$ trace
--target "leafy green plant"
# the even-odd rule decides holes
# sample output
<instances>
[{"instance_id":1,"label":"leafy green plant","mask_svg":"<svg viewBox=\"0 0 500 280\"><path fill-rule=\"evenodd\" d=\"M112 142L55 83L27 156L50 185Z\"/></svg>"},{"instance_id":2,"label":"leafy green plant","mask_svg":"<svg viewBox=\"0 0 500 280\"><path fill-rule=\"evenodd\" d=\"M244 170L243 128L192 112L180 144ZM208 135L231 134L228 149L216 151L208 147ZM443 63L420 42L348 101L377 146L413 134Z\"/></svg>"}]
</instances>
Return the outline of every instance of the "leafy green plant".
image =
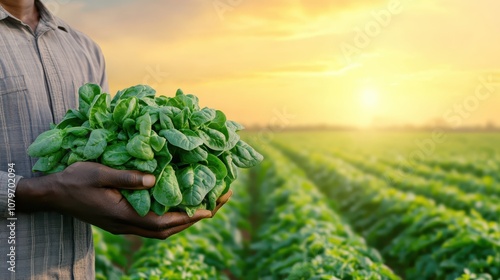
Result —
<instances>
[{"instance_id":1,"label":"leafy green plant","mask_svg":"<svg viewBox=\"0 0 500 280\"><path fill-rule=\"evenodd\" d=\"M334 197L339 201L339 208L352 224L354 228L362 232L368 242L375 247L404 274L405 279L458 279L497 279L500 275L500 225L495 222L487 221L477 214L469 214L437 205L435 201L412 193L404 192L393 187L385 181L370 175L341 159L324 153L306 152L303 148L293 147L280 141L276 145L309 172L312 178L329 196ZM470 275L463 274L465 269Z\"/></svg>"},{"instance_id":2,"label":"leafy green plant","mask_svg":"<svg viewBox=\"0 0 500 280\"><path fill-rule=\"evenodd\" d=\"M389 279L396 280L400 278L384 265L382 257L376 250L367 246L364 239L354 233L350 227L333 211L327 203L327 199L307 177L305 173L281 153L275 149L268 147L259 147L264 151L266 156L273 159L260 166L257 170L259 179L255 187L263 196L260 207L262 219L262 223L259 228L254 242L250 246L255 255L249 257L248 262L254 264L248 274L250 279L354 279L358 280L373 279Z\"/></svg>"},{"instance_id":3,"label":"leafy green plant","mask_svg":"<svg viewBox=\"0 0 500 280\"><path fill-rule=\"evenodd\" d=\"M141 217L152 211L159 215L172 211L186 211L191 217L197 209L214 210L217 198L226 193L237 176L236 168L248 168L257 165L264 158L240 138L237 132L243 129L242 125L227 119L223 112L209 108L200 108L198 98L190 94L185 94L179 89L174 97L155 96L155 90L145 85L138 85L119 91L113 99L96 84L86 84L79 89L79 107L68 111L60 123L38 136L28 149L29 156L39 158L33 168L33 172L55 173L63 170L73 163L83 161L93 161L118 169L137 170L154 174L156 178L156 185L149 190L133 191L124 190L122 193Z\"/></svg>"}]
</instances>

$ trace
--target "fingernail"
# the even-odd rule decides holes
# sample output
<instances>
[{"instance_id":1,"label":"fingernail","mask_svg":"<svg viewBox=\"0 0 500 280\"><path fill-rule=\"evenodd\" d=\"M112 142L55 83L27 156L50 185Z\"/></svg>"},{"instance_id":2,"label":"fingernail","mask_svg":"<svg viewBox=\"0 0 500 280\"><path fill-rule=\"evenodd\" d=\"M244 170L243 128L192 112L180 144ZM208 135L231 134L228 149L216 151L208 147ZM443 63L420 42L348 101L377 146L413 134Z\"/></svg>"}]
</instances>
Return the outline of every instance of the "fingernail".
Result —
<instances>
[{"instance_id":1,"label":"fingernail","mask_svg":"<svg viewBox=\"0 0 500 280\"><path fill-rule=\"evenodd\" d=\"M148 175L143 176L143 186L150 187L154 186L155 182L155 177L152 175L148 174Z\"/></svg>"},{"instance_id":2,"label":"fingernail","mask_svg":"<svg viewBox=\"0 0 500 280\"><path fill-rule=\"evenodd\" d=\"M212 216L212 212L207 210L197 210L201 212L202 216L205 216L203 217L208 218Z\"/></svg>"}]
</instances>

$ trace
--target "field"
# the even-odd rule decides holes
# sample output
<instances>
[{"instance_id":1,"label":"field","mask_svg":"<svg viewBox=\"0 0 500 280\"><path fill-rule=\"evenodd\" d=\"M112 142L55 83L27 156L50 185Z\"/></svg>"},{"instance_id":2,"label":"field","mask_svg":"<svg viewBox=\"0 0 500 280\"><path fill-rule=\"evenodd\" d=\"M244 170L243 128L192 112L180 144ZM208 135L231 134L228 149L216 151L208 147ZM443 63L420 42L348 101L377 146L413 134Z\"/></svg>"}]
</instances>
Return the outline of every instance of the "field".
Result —
<instances>
[{"instance_id":1,"label":"field","mask_svg":"<svg viewBox=\"0 0 500 280\"><path fill-rule=\"evenodd\" d=\"M500 279L500 134L490 133L446 134L389 132L286 132L262 139L259 134L245 133L245 139L267 158L260 166L239 174L239 178L232 187L234 193L229 203L213 219L203 221L189 229L164 241L112 235L99 229L94 229L97 279L373 279Z\"/></svg>"}]
</instances>

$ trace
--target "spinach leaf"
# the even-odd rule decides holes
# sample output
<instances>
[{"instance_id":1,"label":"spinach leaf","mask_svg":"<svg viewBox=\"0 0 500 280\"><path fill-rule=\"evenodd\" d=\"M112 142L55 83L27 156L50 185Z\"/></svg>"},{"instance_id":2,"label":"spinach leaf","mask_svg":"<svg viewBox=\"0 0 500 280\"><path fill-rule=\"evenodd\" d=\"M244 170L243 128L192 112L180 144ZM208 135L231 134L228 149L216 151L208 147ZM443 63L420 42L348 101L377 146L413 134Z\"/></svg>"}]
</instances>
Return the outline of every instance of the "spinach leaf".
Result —
<instances>
[{"instance_id":1,"label":"spinach leaf","mask_svg":"<svg viewBox=\"0 0 500 280\"><path fill-rule=\"evenodd\" d=\"M126 146L127 152L134 157L145 160L152 160L154 157L154 153L149 143L149 137L147 137L140 135L136 135L130 140Z\"/></svg>"},{"instance_id":2,"label":"spinach leaf","mask_svg":"<svg viewBox=\"0 0 500 280\"><path fill-rule=\"evenodd\" d=\"M120 125L128 118L134 118L138 108L138 99L135 97L131 97L129 98L120 100L116 106L113 110L113 119L116 123Z\"/></svg>"},{"instance_id":3,"label":"spinach leaf","mask_svg":"<svg viewBox=\"0 0 500 280\"><path fill-rule=\"evenodd\" d=\"M177 180L175 172L172 166L166 166L162 173L160 177L153 188L153 196L158 203L167 207L178 206L182 201L182 194L180 190L179 184Z\"/></svg>"},{"instance_id":4,"label":"spinach leaf","mask_svg":"<svg viewBox=\"0 0 500 280\"><path fill-rule=\"evenodd\" d=\"M121 190L122 195L123 195L140 216L143 217L149 212L151 205L151 199L148 190Z\"/></svg>"},{"instance_id":5,"label":"spinach leaf","mask_svg":"<svg viewBox=\"0 0 500 280\"><path fill-rule=\"evenodd\" d=\"M234 121L228 120L226 122L226 126L231 130L235 132L237 132L243 130L244 130L244 126Z\"/></svg>"},{"instance_id":6,"label":"spinach leaf","mask_svg":"<svg viewBox=\"0 0 500 280\"><path fill-rule=\"evenodd\" d=\"M53 169L58 165L59 165L60 160L65 156L66 152L63 150L58 150L56 152L46 156L39 158L38 160L33 167L33 172L45 172L49 171Z\"/></svg>"},{"instance_id":7,"label":"spinach leaf","mask_svg":"<svg viewBox=\"0 0 500 280\"><path fill-rule=\"evenodd\" d=\"M161 216L165 214L169 209L170 207L165 206L161 204L153 198L151 200L151 208L150 210L159 216Z\"/></svg>"},{"instance_id":8,"label":"spinach leaf","mask_svg":"<svg viewBox=\"0 0 500 280\"><path fill-rule=\"evenodd\" d=\"M96 96L100 95L102 92L101 88L98 85L94 84L86 84L81 87L80 88L78 92L79 94L79 111L84 115L88 117L90 108Z\"/></svg>"},{"instance_id":9,"label":"spinach leaf","mask_svg":"<svg viewBox=\"0 0 500 280\"><path fill-rule=\"evenodd\" d=\"M89 118L89 123L91 128L104 128L103 124L108 117L105 115L108 113L109 101L109 95L105 94L101 94L96 97L96 98L91 105L89 111L88 120Z\"/></svg>"},{"instance_id":10,"label":"spinach leaf","mask_svg":"<svg viewBox=\"0 0 500 280\"><path fill-rule=\"evenodd\" d=\"M211 109L206 107L202 109L202 110L194 112L191 116L189 120L192 126L197 127L198 127L211 121L216 117L216 113L214 109Z\"/></svg>"},{"instance_id":11,"label":"spinach leaf","mask_svg":"<svg viewBox=\"0 0 500 280\"><path fill-rule=\"evenodd\" d=\"M236 166L242 168L248 168L252 167L256 165L263 160L263 156L252 148L252 147L245 142L241 140L239 140L236 146L231 150L232 154L233 161Z\"/></svg>"},{"instance_id":12,"label":"spinach leaf","mask_svg":"<svg viewBox=\"0 0 500 280\"><path fill-rule=\"evenodd\" d=\"M208 128L204 128L197 131L199 136L202 140L205 145L209 148L216 151L221 151L225 150L226 144L226 142L225 135L218 131L214 129Z\"/></svg>"},{"instance_id":13,"label":"spinach leaf","mask_svg":"<svg viewBox=\"0 0 500 280\"><path fill-rule=\"evenodd\" d=\"M195 167L188 167L181 170L177 176L180 188L182 192L182 203L188 206L195 206L200 204L205 197L215 186L216 178L213 172L207 167L203 165L195 165Z\"/></svg>"},{"instance_id":14,"label":"spinach leaf","mask_svg":"<svg viewBox=\"0 0 500 280\"><path fill-rule=\"evenodd\" d=\"M148 173L153 173L157 167L157 163L156 159L148 160L143 160L135 158L127 162L127 165L133 168L133 169Z\"/></svg>"},{"instance_id":15,"label":"spinach leaf","mask_svg":"<svg viewBox=\"0 0 500 280\"><path fill-rule=\"evenodd\" d=\"M28 148L28 154L32 157L42 157L53 153L59 150L61 147L65 133L62 129L53 129L42 133L36 139Z\"/></svg>"},{"instance_id":16,"label":"spinach leaf","mask_svg":"<svg viewBox=\"0 0 500 280\"><path fill-rule=\"evenodd\" d=\"M208 152L201 148L202 147L198 147L190 151L183 151L179 153L179 155L181 163L185 163L188 164L201 162L206 160L208 156Z\"/></svg>"},{"instance_id":17,"label":"spinach leaf","mask_svg":"<svg viewBox=\"0 0 500 280\"><path fill-rule=\"evenodd\" d=\"M207 161L207 166L215 175L217 180L221 180L227 176L228 175L228 171L224 163L216 156L212 154L208 154Z\"/></svg>"},{"instance_id":18,"label":"spinach leaf","mask_svg":"<svg viewBox=\"0 0 500 280\"><path fill-rule=\"evenodd\" d=\"M154 151L158 152L162 150L166 143L166 139L157 135L156 132L152 131L150 139L150 144Z\"/></svg>"},{"instance_id":19,"label":"spinach leaf","mask_svg":"<svg viewBox=\"0 0 500 280\"><path fill-rule=\"evenodd\" d=\"M208 193L208 202L207 209L211 211L215 210L217 198L218 199L221 196L223 192L226 188L226 182L223 180L217 180L216 183L215 187Z\"/></svg>"},{"instance_id":20,"label":"spinach leaf","mask_svg":"<svg viewBox=\"0 0 500 280\"><path fill-rule=\"evenodd\" d=\"M104 151L107 146L107 141L106 141L109 133L110 132L104 129L96 129L91 132L89 139L85 146L85 148L83 152L83 157L88 160L90 160L97 159Z\"/></svg>"},{"instance_id":21,"label":"spinach leaf","mask_svg":"<svg viewBox=\"0 0 500 280\"><path fill-rule=\"evenodd\" d=\"M151 119L149 114L145 114L137 118L136 123L136 129L139 130L140 135L147 137L149 137L151 134L151 130L152 126Z\"/></svg>"},{"instance_id":22,"label":"spinach leaf","mask_svg":"<svg viewBox=\"0 0 500 280\"><path fill-rule=\"evenodd\" d=\"M184 150L189 151L194 149L199 146L203 144L203 142L194 131L187 129L183 129L179 130L175 129L169 129L165 130L161 130L159 134L167 139L169 143Z\"/></svg>"},{"instance_id":23,"label":"spinach leaf","mask_svg":"<svg viewBox=\"0 0 500 280\"><path fill-rule=\"evenodd\" d=\"M102 160L101 163L110 166L108 165L116 166L123 165L133 157L127 152L126 146L126 142L117 142L117 143L107 146L102 156Z\"/></svg>"}]
</instances>

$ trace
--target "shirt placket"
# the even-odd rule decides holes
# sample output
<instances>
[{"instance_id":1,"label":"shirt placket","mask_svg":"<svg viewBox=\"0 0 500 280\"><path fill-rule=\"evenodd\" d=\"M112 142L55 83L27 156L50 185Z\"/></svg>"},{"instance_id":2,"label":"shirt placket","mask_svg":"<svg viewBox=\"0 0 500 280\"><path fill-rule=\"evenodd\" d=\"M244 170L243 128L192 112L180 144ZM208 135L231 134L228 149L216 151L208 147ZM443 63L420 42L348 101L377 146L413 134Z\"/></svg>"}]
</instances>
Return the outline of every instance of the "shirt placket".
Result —
<instances>
[{"instance_id":1,"label":"shirt placket","mask_svg":"<svg viewBox=\"0 0 500 280\"><path fill-rule=\"evenodd\" d=\"M44 25L38 28L35 40L36 40L36 46L41 64L42 64L48 96L52 113L52 122L57 122L56 116L63 116L65 112L62 97L62 91L61 82L53 56L54 52L58 52L53 46L49 46L45 39L49 36L51 36L52 29Z\"/></svg>"}]
</instances>

